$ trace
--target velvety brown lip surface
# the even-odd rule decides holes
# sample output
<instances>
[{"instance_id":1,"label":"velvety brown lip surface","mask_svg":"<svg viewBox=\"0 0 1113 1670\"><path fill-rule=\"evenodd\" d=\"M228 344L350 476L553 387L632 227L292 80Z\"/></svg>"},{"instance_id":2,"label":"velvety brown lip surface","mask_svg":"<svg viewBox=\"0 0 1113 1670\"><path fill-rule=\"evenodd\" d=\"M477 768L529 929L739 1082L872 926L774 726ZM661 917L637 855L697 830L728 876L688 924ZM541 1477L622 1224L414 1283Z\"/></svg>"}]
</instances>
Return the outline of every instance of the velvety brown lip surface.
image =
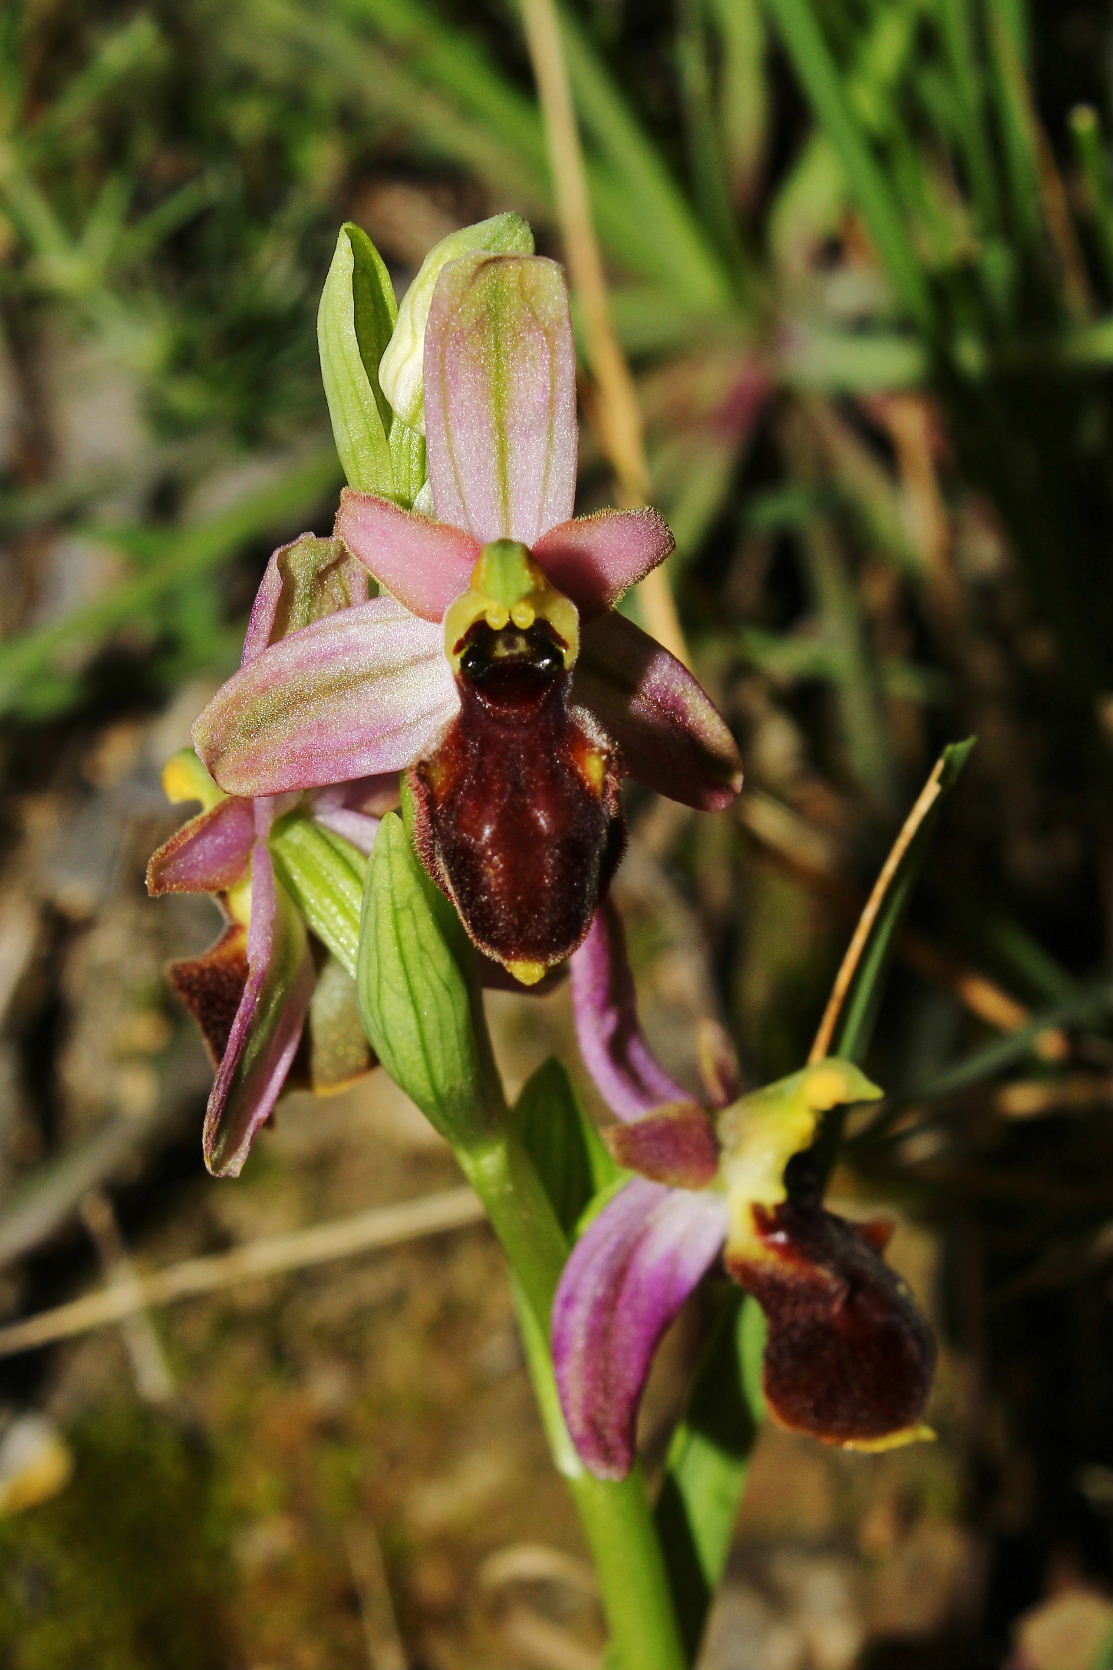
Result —
<instances>
[{"instance_id":1,"label":"velvety brown lip surface","mask_svg":"<svg viewBox=\"0 0 1113 1670\"><path fill-rule=\"evenodd\" d=\"M880 1251L888 1232L878 1224L855 1225L817 1206L800 1206L787 1202L770 1210L756 1205L753 1215L764 1249L753 1258L727 1258L732 1275L760 1302L769 1323L762 1384L770 1411L781 1424L835 1444L872 1443L917 1427L931 1387L935 1358L934 1339L906 1285L886 1263Z\"/></svg>"},{"instance_id":2,"label":"velvety brown lip surface","mask_svg":"<svg viewBox=\"0 0 1113 1670\"><path fill-rule=\"evenodd\" d=\"M615 751L599 727L570 703L570 678L554 638L543 622L525 632L476 626L460 662L460 712L433 753L414 768L415 841L424 862L452 899L477 946L499 962L550 966L568 956L581 942L620 856L624 839Z\"/></svg>"}]
</instances>

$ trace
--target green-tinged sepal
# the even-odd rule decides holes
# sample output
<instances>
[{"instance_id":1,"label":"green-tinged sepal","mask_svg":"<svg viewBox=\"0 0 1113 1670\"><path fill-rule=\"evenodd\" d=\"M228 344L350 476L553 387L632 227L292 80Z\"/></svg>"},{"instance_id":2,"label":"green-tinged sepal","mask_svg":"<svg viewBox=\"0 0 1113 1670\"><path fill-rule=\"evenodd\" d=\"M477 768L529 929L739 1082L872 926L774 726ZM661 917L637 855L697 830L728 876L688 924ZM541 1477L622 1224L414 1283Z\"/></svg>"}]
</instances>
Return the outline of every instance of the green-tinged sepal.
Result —
<instances>
[{"instance_id":1,"label":"green-tinged sepal","mask_svg":"<svg viewBox=\"0 0 1113 1670\"><path fill-rule=\"evenodd\" d=\"M314 933L352 978L356 974L362 900L367 860L351 843L295 810L276 823L269 836L269 846L281 880Z\"/></svg>"},{"instance_id":2,"label":"green-tinged sepal","mask_svg":"<svg viewBox=\"0 0 1113 1670\"><path fill-rule=\"evenodd\" d=\"M337 451L348 482L357 489L390 497L397 496L394 460L390 440L392 411L380 383L378 365L396 324L397 306L389 273L366 233L349 222L341 230L322 294L318 315L318 338L322 375Z\"/></svg>"},{"instance_id":3,"label":"green-tinged sepal","mask_svg":"<svg viewBox=\"0 0 1113 1670\"><path fill-rule=\"evenodd\" d=\"M405 296L398 312L397 325L379 365L380 383L395 413L406 425L424 435L425 426L423 381L425 333L431 301L438 277L447 263L473 253L533 255L535 246L532 231L522 216L507 212L455 231L435 245L426 257Z\"/></svg>"},{"instance_id":4,"label":"green-tinged sepal","mask_svg":"<svg viewBox=\"0 0 1113 1670\"><path fill-rule=\"evenodd\" d=\"M245 658L251 658L263 649L324 618L369 600L368 570L351 555L342 540L307 533L274 552L257 599L245 645Z\"/></svg>"},{"instance_id":5,"label":"green-tinged sepal","mask_svg":"<svg viewBox=\"0 0 1113 1670\"><path fill-rule=\"evenodd\" d=\"M490 1138L489 1111L502 1106L502 1094L482 1014L471 948L454 909L420 864L402 820L389 813L381 824L368 867L357 969L357 989L363 1022L377 1056L390 1075L448 1140L464 1147Z\"/></svg>"}]
</instances>

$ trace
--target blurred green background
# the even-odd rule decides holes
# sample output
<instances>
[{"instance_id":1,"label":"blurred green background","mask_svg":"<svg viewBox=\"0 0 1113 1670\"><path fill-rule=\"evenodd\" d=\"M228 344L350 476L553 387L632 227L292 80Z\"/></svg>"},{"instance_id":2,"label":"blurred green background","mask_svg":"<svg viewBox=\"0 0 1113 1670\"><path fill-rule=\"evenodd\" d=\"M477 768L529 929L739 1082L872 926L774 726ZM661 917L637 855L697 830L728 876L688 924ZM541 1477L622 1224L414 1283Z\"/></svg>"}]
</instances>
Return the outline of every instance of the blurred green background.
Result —
<instances>
[{"instance_id":1,"label":"blurred green background","mask_svg":"<svg viewBox=\"0 0 1113 1670\"><path fill-rule=\"evenodd\" d=\"M800 1065L861 899L942 742L975 733L979 744L943 819L895 967L870 1066L892 1098L851 1130L836 1193L901 1212L895 1257L935 1316L944 1342L935 1451L852 1461L766 1434L706 1662L727 1669L1092 1669L1112 1661L1113 1394L1107 1313L1113 1228L1111 934L1113 178L1108 139L1113 38L1103 5L1012 0L598 0L564 8L565 42L617 327L638 383L655 497L678 537L670 575L695 664L735 729L749 772L738 811L713 819L631 797L632 848L619 884L656 1044L680 1072L694 1070L694 1019L724 1023L753 1083ZM216 919L199 901L145 902L142 863L175 821L158 794L158 767L237 658L247 609L270 548L307 527L327 532L340 483L317 368L314 313L339 223L364 225L403 286L433 240L502 208L529 215L546 254L563 250L521 21L512 6L427 0L191 0L155 5L10 0L0 13L0 770L0 1007L0 1297L10 1318L48 1308L135 1258L152 1266L451 1184L451 1164L388 1085L289 1110L238 1186L205 1180L198 1150L206 1065L161 983L161 961L202 947ZM493 1249L473 1232L262 1284L2 1362L0 1660L18 1670L506 1665L590 1664L596 1619L572 1568L577 1534L543 1466ZM495 1002L511 1077L570 1040L564 997ZM18 1513L29 1411L56 1470ZM615 486L588 425L580 509L613 502Z\"/></svg>"}]
</instances>

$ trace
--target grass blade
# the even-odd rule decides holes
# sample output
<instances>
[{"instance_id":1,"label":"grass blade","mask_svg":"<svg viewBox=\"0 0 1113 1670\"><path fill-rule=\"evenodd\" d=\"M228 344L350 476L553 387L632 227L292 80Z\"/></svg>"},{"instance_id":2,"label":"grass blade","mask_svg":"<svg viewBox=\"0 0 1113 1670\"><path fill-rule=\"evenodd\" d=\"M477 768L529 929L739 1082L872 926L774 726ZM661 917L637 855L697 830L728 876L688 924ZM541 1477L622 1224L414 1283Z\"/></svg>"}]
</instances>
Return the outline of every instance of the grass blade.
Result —
<instances>
[{"instance_id":1,"label":"grass blade","mask_svg":"<svg viewBox=\"0 0 1113 1670\"><path fill-rule=\"evenodd\" d=\"M894 943L944 800L956 783L976 740L972 738L945 748L901 830L873 889L836 979L832 994L808 1059L815 1061L833 1055L861 1063L868 1047L882 994L883 980Z\"/></svg>"},{"instance_id":2,"label":"grass blade","mask_svg":"<svg viewBox=\"0 0 1113 1670\"><path fill-rule=\"evenodd\" d=\"M862 213L895 292L907 313L929 339L936 335L935 309L929 285L907 230L899 202L871 146L864 127L849 96L846 79L827 44L809 0L766 0L766 5L776 25L798 77L843 166L852 195Z\"/></svg>"}]
</instances>

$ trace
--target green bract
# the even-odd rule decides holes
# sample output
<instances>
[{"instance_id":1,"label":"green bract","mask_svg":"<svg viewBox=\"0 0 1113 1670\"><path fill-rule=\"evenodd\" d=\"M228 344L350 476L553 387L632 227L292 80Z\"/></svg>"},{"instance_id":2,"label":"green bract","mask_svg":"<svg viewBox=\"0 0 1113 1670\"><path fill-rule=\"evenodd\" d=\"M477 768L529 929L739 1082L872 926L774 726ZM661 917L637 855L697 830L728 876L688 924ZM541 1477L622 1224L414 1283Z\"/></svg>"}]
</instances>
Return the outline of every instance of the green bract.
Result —
<instances>
[{"instance_id":1,"label":"green bract","mask_svg":"<svg viewBox=\"0 0 1113 1670\"><path fill-rule=\"evenodd\" d=\"M469 965L474 956L455 911L418 861L401 818L392 813L383 819L368 866L357 972L360 1011L373 1048L392 1079L404 1089L442 1135L464 1147L489 1138L489 1111L502 1106L503 1098L486 1031L479 1014L479 992Z\"/></svg>"}]
</instances>

